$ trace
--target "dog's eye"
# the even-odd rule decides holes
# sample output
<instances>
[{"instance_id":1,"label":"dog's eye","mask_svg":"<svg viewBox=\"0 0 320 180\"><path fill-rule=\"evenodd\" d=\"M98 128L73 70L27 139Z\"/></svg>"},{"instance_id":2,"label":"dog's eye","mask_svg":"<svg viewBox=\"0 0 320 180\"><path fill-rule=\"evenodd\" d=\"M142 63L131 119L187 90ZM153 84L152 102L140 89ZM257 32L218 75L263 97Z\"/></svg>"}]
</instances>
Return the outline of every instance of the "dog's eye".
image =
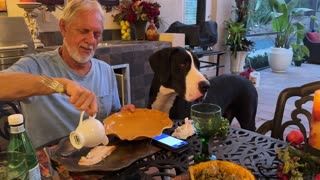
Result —
<instances>
[{"instance_id":1,"label":"dog's eye","mask_svg":"<svg viewBox=\"0 0 320 180\"><path fill-rule=\"evenodd\" d=\"M182 68L186 67L186 64L184 63L182 64L180 64L181 69Z\"/></svg>"}]
</instances>

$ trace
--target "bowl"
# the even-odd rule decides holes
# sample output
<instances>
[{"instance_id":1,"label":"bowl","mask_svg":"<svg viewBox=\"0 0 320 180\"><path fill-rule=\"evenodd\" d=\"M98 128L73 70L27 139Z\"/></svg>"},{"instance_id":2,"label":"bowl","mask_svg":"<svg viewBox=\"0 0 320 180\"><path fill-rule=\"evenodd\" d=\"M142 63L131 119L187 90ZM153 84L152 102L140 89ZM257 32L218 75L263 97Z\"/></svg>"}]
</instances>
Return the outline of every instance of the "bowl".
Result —
<instances>
[{"instance_id":1,"label":"bowl","mask_svg":"<svg viewBox=\"0 0 320 180\"><path fill-rule=\"evenodd\" d=\"M127 111L123 111L115 113L108 117L103 121L105 129L107 135L112 134L116 135L122 140L134 140L146 138L152 138L156 136L161 134L164 129L172 127L173 121L169 118L168 114L157 110L148 109L144 108L138 108L133 112Z\"/></svg>"},{"instance_id":2,"label":"bowl","mask_svg":"<svg viewBox=\"0 0 320 180\"><path fill-rule=\"evenodd\" d=\"M219 160L213 160L211 161L203 162L189 167L189 172L191 180L204 179L214 179L212 178L224 179L255 180L255 179L252 173L247 169L243 167L242 166L232 162Z\"/></svg>"}]
</instances>

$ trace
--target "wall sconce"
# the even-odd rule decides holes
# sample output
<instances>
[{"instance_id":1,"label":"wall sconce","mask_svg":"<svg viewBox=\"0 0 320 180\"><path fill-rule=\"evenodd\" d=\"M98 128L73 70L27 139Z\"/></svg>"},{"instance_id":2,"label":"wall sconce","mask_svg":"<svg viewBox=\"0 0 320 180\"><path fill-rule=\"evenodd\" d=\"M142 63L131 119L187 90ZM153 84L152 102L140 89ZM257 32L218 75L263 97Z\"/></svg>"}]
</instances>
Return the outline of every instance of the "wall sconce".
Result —
<instances>
[{"instance_id":1,"label":"wall sconce","mask_svg":"<svg viewBox=\"0 0 320 180\"><path fill-rule=\"evenodd\" d=\"M119 0L98 0L101 5L105 7L106 12L110 12L111 11L113 6L119 6L120 2L119 4Z\"/></svg>"},{"instance_id":2,"label":"wall sconce","mask_svg":"<svg viewBox=\"0 0 320 180\"><path fill-rule=\"evenodd\" d=\"M55 9L57 8L61 10L63 9L64 5L64 0L38 0L36 1L47 7L47 9L46 10L50 12L57 10Z\"/></svg>"}]
</instances>

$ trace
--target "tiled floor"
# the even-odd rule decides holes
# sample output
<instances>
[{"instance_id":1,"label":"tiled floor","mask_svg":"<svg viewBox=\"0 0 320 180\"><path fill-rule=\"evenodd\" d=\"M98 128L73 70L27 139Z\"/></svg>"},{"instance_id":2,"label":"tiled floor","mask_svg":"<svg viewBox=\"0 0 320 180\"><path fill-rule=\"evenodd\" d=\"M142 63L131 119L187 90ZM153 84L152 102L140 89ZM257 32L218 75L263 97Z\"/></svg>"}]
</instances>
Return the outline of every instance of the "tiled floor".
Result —
<instances>
[{"instance_id":1,"label":"tiled floor","mask_svg":"<svg viewBox=\"0 0 320 180\"><path fill-rule=\"evenodd\" d=\"M258 106L256 118L256 123L258 128L264 121L272 119L275 111L276 102L279 94L284 88L291 87L300 86L307 83L314 81L320 81L320 65L308 64L302 64L301 67L290 66L288 72L284 73L276 73L272 72L270 68L265 69L260 71L260 83L258 88L257 86L258 96ZM285 117L290 117L290 106L287 106L286 111ZM239 126L235 120L232 125L235 126ZM313 108L310 104L308 108ZM288 101L293 102L294 101Z\"/></svg>"}]
</instances>

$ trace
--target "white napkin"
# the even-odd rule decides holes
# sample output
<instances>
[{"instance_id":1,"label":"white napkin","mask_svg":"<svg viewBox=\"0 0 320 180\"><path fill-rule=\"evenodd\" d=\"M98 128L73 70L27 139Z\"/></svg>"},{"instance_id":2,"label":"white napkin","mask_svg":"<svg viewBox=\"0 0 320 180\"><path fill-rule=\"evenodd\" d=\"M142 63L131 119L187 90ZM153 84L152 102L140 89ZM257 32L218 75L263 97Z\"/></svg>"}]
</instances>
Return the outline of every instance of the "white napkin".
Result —
<instances>
[{"instance_id":1,"label":"white napkin","mask_svg":"<svg viewBox=\"0 0 320 180\"><path fill-rule=\"evenodd\" d=\"M185 124L182 125L175 129L176 130L172 133L172 137L173 136L180 139L186 139L190 136L191 136L196 133L195 132L192 125L192 120L190 120L187 118L184 119L185 123Z\"/></svg>"}]
</instances>

